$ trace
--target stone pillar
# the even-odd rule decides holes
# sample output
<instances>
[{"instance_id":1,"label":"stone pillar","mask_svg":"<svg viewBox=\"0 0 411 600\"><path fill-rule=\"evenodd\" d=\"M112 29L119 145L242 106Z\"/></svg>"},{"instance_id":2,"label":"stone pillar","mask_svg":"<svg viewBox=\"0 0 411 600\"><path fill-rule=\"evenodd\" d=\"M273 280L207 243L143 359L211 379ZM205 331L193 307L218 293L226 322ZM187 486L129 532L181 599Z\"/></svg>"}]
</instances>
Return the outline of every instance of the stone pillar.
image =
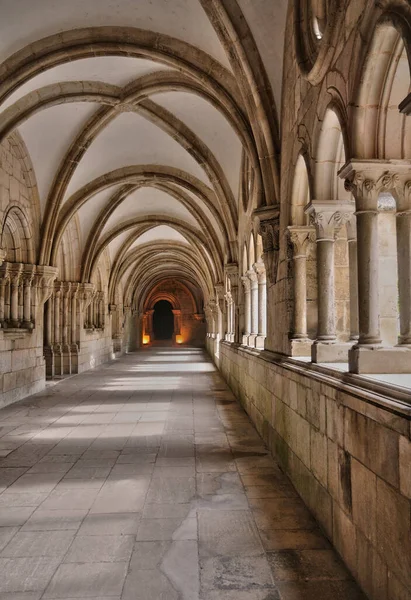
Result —
<instances>
[{"instance_id":1,"label":"stone pillar","mask_svg":"<svg viewBox=\"0 0 411 600\"><path fill-rule=\"evenodd\" d=\"M398 211L396 216L398 269L399 275L398 283L399 293L400 332L399 344L405 346L411 346L411 207L408 210Z\"/></svg>"},{"instance_id":2,"label":"stone pillar","mask_svg":"<svg viewBox=\"0 0 411 600\"><path fill-rule=\"evenodd\" d=\"M410 373L411 352L406 344L395 347L383 347L380 332L379 256L379 234L378 221L379 199L384 192L390 194L395 198L398 213L406 212L410 207L409 202L411 185L407 183L411 169L411 160L396 161L395 163L378 161L359 161L351 160L341 169L339 174L345 181L346 188L352 192L355 198L357 222L358 303L359 311L359 341L349 352L349 368L352 373ZM400 311L404 315L409 289L402 279L403 275L402 271L407 263L405 242L407 225L397 224L397 243L402 245L397 247L399 278ZM402 328L406 333L406 318L400 318ZM401 216L396 220L401 221Z\"/></svg>"},{"instance_id":3,"label":"stone pillar","mask_svg":"<svg viewBox=\"0 0 411 600\"><path fill-rule=\"evenodd\" d=\"M220 341L224 338L225 330L225 316L224 311L225 307L224 292L224 286L221 282L215 285L215 289L217 309L217 324L216 347L216 356L218 359L219 353L219 347Z\"/></svg>"},{"instance_id":4,"label":"stone pillar","mask_svg":"<svg viewBox=\"0 0 411 600\"><path fill-rule=\"evenodd\" d=\"M177 336L181 336L181 310L179 309L172 309L172 311L174 318L174 324L173 341L177 343Z\"/></svg>"},{"instance_id":5,"label":"stone pillar","mask_svg":"<svg viewBox=\"0 0 411 600\"><path fill-rule=\"evenodd\" d=\"M267 321L267 329L266 338L264 344L266 350L278 351L283 351L282 340L282 336L275 319L274 311L276 290L280 252L280 208L278 204L268 206L256 209L253 214L253 218L255 227L262 239L263 252L262 257L266 271L266 281L267 303L270 308L270 317ZM254 345L253 339L251 345Z\"/></svg>"},{"instance_id":6,"label":"stone pillar","mask_svg":"<svg viewBox=\"0 0 411 600\"><path fill-rule=\"evenodd\" d=\"M293 277L294 297L291 346L291 356L310 356L312 341L308 339L307 330L307 275L306 268L307 256L306 254L308 245L316 241L315 229L313 227L295 226L288 227L291 244L293 248Z\"/></svg>"},{"instance_id":7,"label":"stone pillar","mask_svg":"<svg viewBox=\"0 0 411 600\"><path fill-rule=\"evenodd\" d=\"M64 372L61 338L61 300L63 285L61 281L55 282L54 303L54 341L53 348L54 354L55 376L62 376Z\"/></svg>"},{"instance_id":8,"label":"stone pillar","mask_svg":"<svg viewBox=\"0 0 411 600\"><path fill-rule=\"evenodd\" d=\"M350 304L350 340L356 342L359 336L358 293L358 268L357 245L356 218L354 215L347 223L347 237L349 261L349 282Z\"/></svg>"},{"instance_id":9,"label":"stone pillar","mask_svg":"<svg viewBox=\"0 0 411 600\"><path fill-rule=\"evenodd\" d=\"M263 262L258 262L253 265L253 268L257 275L258 293L258 327L257 336L255 343L256 348L260 349L264 349L264 345L266 334L266 312L267 308L266 295L266 274L265 267Z\"/></svg>"},{"instance_id":10,"label":"stone pillar","mask_svg":"<svg viewBox=\"0 0 411 600\"><path fill-rule=\"evenodd\" d=\"M70 315L69 310L71 306L71 282L64 282L64 285L62 293L63 300L62 321L62 352L63 370L63 374L71 374L72 370L71 365L71 348L69 342L69 317Z\"/></svg>"},{"instance_id":11,"label":"stone pillar","mask_svg":"<svg viewBox=\"0 0 411 600\"><path fill-rule=\"evenodd\" d=\"M258 284L257 275L254 270L250 269L246 274L250 280L251 318L251 330L250 334L248 338L248 345L255 348L255 344L258 333Z\"/></svg>"},{"instance_id":12,"label":"stone pillar","mask_svg":"<svg viewBox=\"0 0 411 600\"><path fill-rule=\"evenodd\" d=\"M354 212L354 203L334 201L325 202L321 201L312 201L306 208L306 212L310 217L310 219L316 230L317 256L318 304L318 317L317 336L312 348L312 362L346 362L349 348L346 344L336 344L337 340L335 324L335 304L334 261L335 234L352 216Z\"/></svg>"},{"instance_id":13,"label":"stone pillar","mask_svg":"<svg viewBox=\"0 0 411 600\"><path fill-rule=\"evenodd\" d=\"M4 328L6 324L5 321L6 316L5 313L6 291L6 284L9 282L8 265L7 263L3 263L0 267L0 328Z\"/></svg>"},{"instance_id":14,"label":"stone pillar","mask_svg":"<svg viewBox=\"0 0 411 600\"><path fill-rule=\"evenodd\" d=\"M19 317L19 290L21 283L23 265L19 263L10 263L10 284L11 288L10 305L10 326L13 328L19 328L21 324Z\"/></svg>"},{"instance_id":15,"label":"stone pillar","mask_svg":"<svg viewBox=\"0 0 411 600\"><path fill-rule=\"evenodd\" d=\"M251 284L250 280L247 276L243 276L241 279L244 289L244 331L242 337L242 344L247 346L248 342L248 338L251 332Z\"/></svg>"},{"instance_id":16,"label":"stone pillar","mask_svg":"<svg viewBox=\"0 0 411 600\"><path fill-rule=\"evenodd\" d=\"M31 329L34 327L33 323L32 312L32 285L34 277L34 273L35 269L34 265L25 265L23 273L23 320L22 327L27 329Z\"/></svg>"}]
</instances>

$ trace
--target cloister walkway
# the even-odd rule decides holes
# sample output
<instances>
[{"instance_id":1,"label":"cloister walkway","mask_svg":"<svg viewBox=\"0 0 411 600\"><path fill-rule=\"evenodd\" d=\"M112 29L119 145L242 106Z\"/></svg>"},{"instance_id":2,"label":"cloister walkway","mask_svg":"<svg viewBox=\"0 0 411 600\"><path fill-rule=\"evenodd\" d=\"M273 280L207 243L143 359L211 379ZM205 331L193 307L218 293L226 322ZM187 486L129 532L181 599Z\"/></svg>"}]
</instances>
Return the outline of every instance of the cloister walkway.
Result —
<instances>
[{"instance_id":1,"label":"cloister walkway","mask_svg":"<svg viewBox=\"0 0 411 600\"><path fill-rule=\"evenodd\" d=\"M284 476L267 453L260 437L206 355L200 350L185 348L154 348L132 354L97 369L63 381L34 396L0 411L0 599L18 600L85 598L142 600L358 600L363 597Z\"/></svg>"}]
</instances>

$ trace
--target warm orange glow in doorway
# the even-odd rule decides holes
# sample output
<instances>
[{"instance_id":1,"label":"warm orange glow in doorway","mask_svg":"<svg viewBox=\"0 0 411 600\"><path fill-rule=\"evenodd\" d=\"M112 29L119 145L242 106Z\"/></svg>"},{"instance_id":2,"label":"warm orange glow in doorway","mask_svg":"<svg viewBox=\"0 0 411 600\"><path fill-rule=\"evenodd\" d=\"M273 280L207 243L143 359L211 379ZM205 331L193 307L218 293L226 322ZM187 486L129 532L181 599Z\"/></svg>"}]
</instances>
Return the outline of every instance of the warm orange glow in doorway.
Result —
<instances>
[{"instance_id":1,"label":"warm orange glow in doorway","mask_svg":"<svg viewBox=\"0 0 411 600\"><path fill-rule=\"evenodd\" d=\"M143 344L145 345L150 343L150 336L148 335L143 335Z\"/></svg>"},{"instance_id":2,"label":"warm orange glow in doorway","mask_svg":"<svg viewBox=\"0 0 411 600\"><path fill-rule=\"evenodd\" d=\"M182 335L176 335L176 343L180 344L183 343L183 339Z\"/></svg>"}]
</instances>

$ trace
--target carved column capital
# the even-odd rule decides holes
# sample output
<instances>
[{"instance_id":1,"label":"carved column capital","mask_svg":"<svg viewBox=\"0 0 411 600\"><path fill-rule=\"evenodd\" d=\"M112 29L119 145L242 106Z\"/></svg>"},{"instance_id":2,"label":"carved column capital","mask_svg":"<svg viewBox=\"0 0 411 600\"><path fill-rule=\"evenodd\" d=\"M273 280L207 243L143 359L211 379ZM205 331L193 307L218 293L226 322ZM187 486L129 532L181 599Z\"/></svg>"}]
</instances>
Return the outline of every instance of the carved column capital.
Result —
<instances>
[{"instance_id":1,"label":"carved column capital","mask_svg":"<svg viewBox=\"0 0 411 600\"><path fill-rule=\"evenodd\" d=\"M241 279L245 292L250 292L251 282L249 278L245 275L241 277Z\"/></svg>"},{"instance_id":2,"label":"carved column capital","mask_svg":"<svg viewBox=\"0 0 411 600\"><path fill-rule=\"evenodd\" d=\"M316 228L317 240L331 239L335 239L335 233L339 231L351 218L355 211L355 206L354 202L348 201L344 202L336 201L312 201L306 206L305 211L309 216L311 224Z\"/></svg>"},{"instance_id":3,"label":"carved column capital","mask_svg":"<svg viewBox=\"0 0 411 600\"><path fill-rule=\"evenodd\" d=\"M10 282L12 287L16 287L20 285L22 278L23 268L23 264L21 263L9 263L9 272Z\"/></svg>"},{"instance_id":4,"label":"carved column capital","mask_svg":"<svg viewBox=\"0 0 411 600\"><path fill-rule=\"evenodd\" d=\"M289 237L290 241L293 247L293 258L297 258L301 256L305 257L306 255L307 246L311 243L314 243L316 240L316 233L314 227L301 226L288 226Z\"/></svg>"},{"instance_id":5,"label":"carved column capital","mask_svg":"<svg viewBox=\"0 0 411 600\"><path fill-rule=\"evenodd\" d=\"M31 264L25 264L24 266L23 264L22 276L23 284L26 286L31 286L34 279L35 272L36 270L36 266Z\"/></svg>"},{"instance_id":6,"label":"carved column capital","mask_svg":"<svg viewBox=\"0 0 411 600\"><path fill-rule=\"evenodd\" d=\"M36 266L36 269L34 279L34 284L36 288L37 292L37 303L40 305L45 303L51 296L53 292L54 288L54 282L58 274L58 270L56 267L46 266Z\"/></svg>"},{"instance_id":7,"label":"carved column capital","mask_svg":"<svg viewBox=\"0 0 411 600\"><path fill-rule=\"evenodd\" d=\"M254 270L257 276L258 285L259 284L265 284L266 282L266 271L265 266L263 262L256 262L253 266L253 270Z\"/></svg>"},{"instance_id":8,"label":"carved column capital","mask_svg":"<svg viewBox=\"0 0 411 600\"><path fill-rule=\"evenodd\" d=\"M90 283L81 283L79 287L78 295L82 303L82 310L85 311L88 307L93 299L96 291L94 283Z\"/></svg>"},{"instance_id":9,"label":"carved column capital","mask_svg":"<svg viewBox=\"0 0 411 600\"><path fill-rule=\"evenodd\" d=\"M10 263L4 262L0 265L0 283L4 285L9 281L9 264Z\"/></svg>"},{"instance_id":10,"label":"carved column capital","mask_svg":"<svg viewBox=\"0 0 411 600\"><path fill-rule=\"evenodd\" d=\"M411 160L366 160L352 159L345 164L339 172L339 176L345 180L345 188L351 192L355 198L357 211L363 211L378 210L378 195L385 192L391 193L395 198L400 208L411 208L411 186L410 182Z\"/></svg>"},{"instance_id":11,"label":"carved column capital","mask_svg":"<svg viewBox=\"0 0 411 600\"><path fill-rule=\"evenodd\" d=\"M267 278L270 284L275 284L277 280L277 273L279 260L280 240L280 210L279 205L274 205L255 210L253 214L253 218L257 223L258 232L262 239L263 251L263 260L265 265Z\"/></svg>"}]
</instances>

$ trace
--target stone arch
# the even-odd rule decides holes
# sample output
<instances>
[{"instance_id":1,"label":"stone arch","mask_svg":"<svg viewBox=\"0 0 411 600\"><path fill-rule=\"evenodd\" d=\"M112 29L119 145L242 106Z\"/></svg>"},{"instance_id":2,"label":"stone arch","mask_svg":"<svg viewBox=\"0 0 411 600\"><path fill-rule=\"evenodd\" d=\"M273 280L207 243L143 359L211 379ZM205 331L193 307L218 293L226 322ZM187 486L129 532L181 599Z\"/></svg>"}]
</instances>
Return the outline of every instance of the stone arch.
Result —
<instances>
[{"instance_id":1,"label":"stone arch","mask_svg":"<svg viewBox=\"0 0 411 600\"><path fill-rule=\"evenodd\" d=\"M304 154L299 154L295 167L291 195L291 206L290 225L297 226L305 225L307 222L307 217L305 214L304 210L310 199L310 192L309 179L307 165Z\"/></svg>"},{"instance_id":2,"label":"stone arch","mask_svg":"<svg viewBox=\"0 0 411 600\"><path fill-rule=\"evenodd\" d=\"M411 35L410 25L398 14L387 12L379 20L374 27L358 74L356 92L353 100L352 119L353 136L352 140L353 157L363 159L398 159L411 158L411 124L409 119L398 111L398 106L411 91L410 79L411 59L410 41Z\"/></svg>"},{"instance_id":3,"label":"stone arch","mask_svg":"<svg viewBox=\"0 0 411 600\"><path fill-rule=\"evenodd\" d=\"M351 194L344 188L344 183L338 175L339 171L346 162L347 152L347 144L346 125L342 120L340 113L336 105L332 104L327 107L324 115L319 132L315 156L315 167L314 188L315 200L325 201L336 200L347 200L351 199Z\"/></svg>"},{"instance_id":4,"label":"stone arch","mask_svg":"<svg viewBox=\"0 0 411 600\"><path fill-rule=\"evenodd\" d=\"M4 215L1 229L0 242L0 246L7 251L6 258L9 262L20 262L33 264L35 261L35 255L32 231L27 217L24 211L19 205L13 203L8 206Z\"/></svg>"}]
</instances>

